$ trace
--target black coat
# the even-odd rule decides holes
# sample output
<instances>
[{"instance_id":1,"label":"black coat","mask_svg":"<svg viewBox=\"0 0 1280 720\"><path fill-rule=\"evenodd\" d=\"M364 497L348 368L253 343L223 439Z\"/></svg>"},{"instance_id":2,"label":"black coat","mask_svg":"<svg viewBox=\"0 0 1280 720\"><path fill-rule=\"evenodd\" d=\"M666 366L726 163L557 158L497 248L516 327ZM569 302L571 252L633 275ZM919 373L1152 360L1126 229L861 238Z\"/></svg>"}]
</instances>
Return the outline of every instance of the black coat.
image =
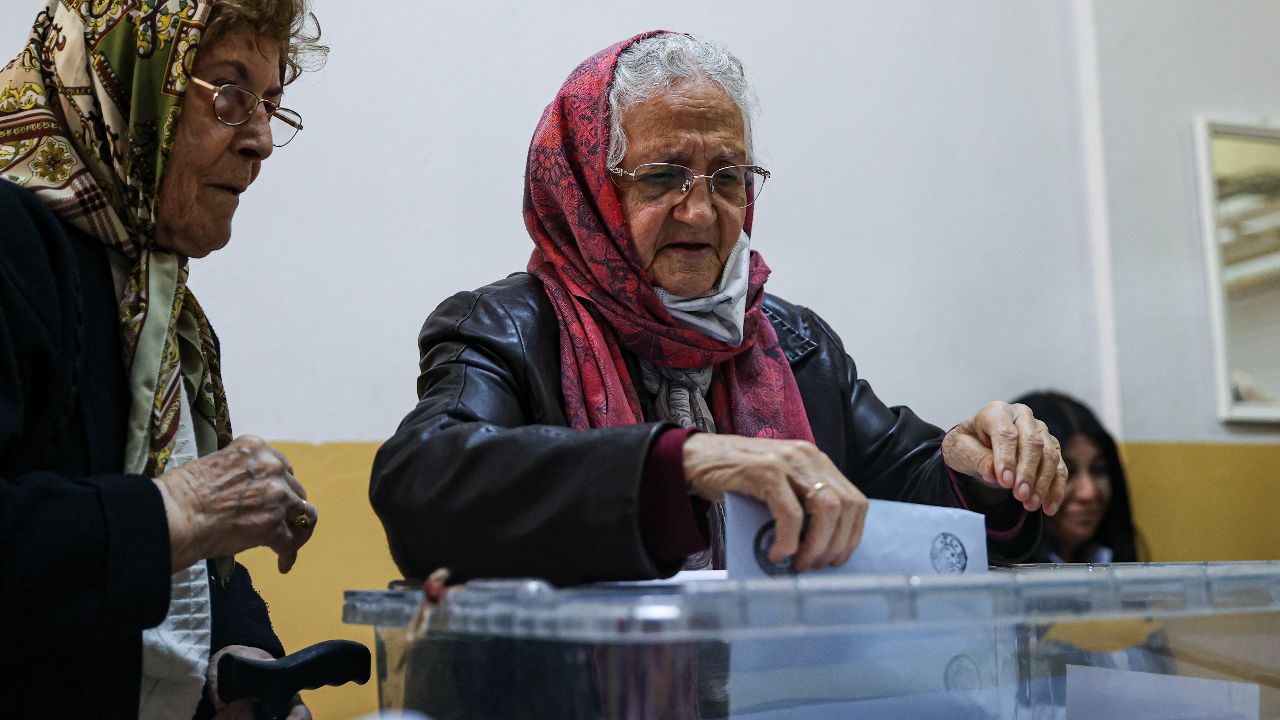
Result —
<instances>
[{"instance_id":1,"label":"black coat","mask_svg":"<svg viewBox=\"0 0 1280 720\"><path fill-rule=\"evenodd\" d=\"M141 675L141 633L165 619L169 601L171 565L167 520L160 493L151 479L122 473L129 399L116 314L117 303L106 248L76 228L61 222L30 192L0 180L0 626L5 648L0 655L0 718L137 718ZM245 644L283 655L265 609L243 567L238 566L227 588L212 580L213 650L232 644Z\"/></svg>"},{"instance_id":2,"label":"black coat","mask_svg":"<svg viewBox=\"0 0 1280 720\"><path fill-rule=\"evenodd\" d=\"M420 335L419 403L377 454L373 470L370 499L385 528L394 560L407 577L421 578L440 567L449 567L454 578L532 576L563 584L597 580L645 579L674 574L679 565L656 566L643 547L638 519L638 490L649 449L664 426L656 422L586 431L569 430L563 408L558 322L539 280L527 274L517 274L479 290L453 295L428 316ZM796 377L817 446L869 497L956 507L960 505L939 451L943 431L923 421L905 407L886 407L863 380L832 329L812 311L769 296L763 306ZM1032 551L1040 535L1040 517L1035 513L1015 540L989 549L993 561L1014 560Z\"/></svg>"}]
</instances>

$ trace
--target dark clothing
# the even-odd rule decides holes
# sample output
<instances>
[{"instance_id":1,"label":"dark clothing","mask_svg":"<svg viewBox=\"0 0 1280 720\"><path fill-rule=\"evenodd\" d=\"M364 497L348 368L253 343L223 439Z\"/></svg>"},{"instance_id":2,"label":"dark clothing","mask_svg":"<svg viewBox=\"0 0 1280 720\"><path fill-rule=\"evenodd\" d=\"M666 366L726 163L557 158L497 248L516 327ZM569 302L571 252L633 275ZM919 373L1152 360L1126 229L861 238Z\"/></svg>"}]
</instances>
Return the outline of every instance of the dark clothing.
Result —
<instances>
[{"instance_id":1,"label":"dark clothing","mask_svg":"<svg viewBox=\"0 0 1280 720\"><path fill-rule=\"evenodd\" d=\"M708 549L711 543L710 503L689 494L683 463L683 445L690 435L700 431L692 427L668 429L660 433L649 453L641 479L639 497L639 515L642 540L652 561L662 568L678 563L694 554Z\"/></svg>"},{"instance_id":2,"label":"dark clothing","mask_svg":"<svg viewBox=\"0 0 1280 720\"><path fill-rule=\"evenodd\" d=\"M376 456L370 499L386 530L393 557L406 577L423 577L441 566L451 569L454 578L535 576L560 584L665 577L680 569L680 561L657 562L643 540L640 514L642 477L655 440L670 426L652 422L621 427L575 431L565 426L560 378L559 333L555 314L537 279L518 273L492 285L450 297L427 318L420 335L419 403ZM903 407L887 408L861 379L834 332L813 312L769 296L763 305L797 381L816 444L868 497L951 506L962 506L938 448L944 433ZM1013 560L1032 550L1040 535L1039 515L1025 521L1016 537L990 547L992 560ZM637 365L629 358L632 379L641 377Z\"/></svg>"},{"instance_id":3,"label":"dark clothing","mask_svg":"<svg viewBox=\"0 0 1280 720\"><path fill-rule=\"evenodd\" d=\"M129 400L116 313L117 304L106 248L76 228L62 223L30 192L0 180L0 626L7 645L0 661L0 716L19 718L137 718L141 674L141 632L165 619L169 602L171 563L167 520L159 490L146 476L122 474ZM211 581L214 649L241 643L284 655L261 600L253 589L247 571L239 566L227 586Z\"/></svg>"}]
</instances>

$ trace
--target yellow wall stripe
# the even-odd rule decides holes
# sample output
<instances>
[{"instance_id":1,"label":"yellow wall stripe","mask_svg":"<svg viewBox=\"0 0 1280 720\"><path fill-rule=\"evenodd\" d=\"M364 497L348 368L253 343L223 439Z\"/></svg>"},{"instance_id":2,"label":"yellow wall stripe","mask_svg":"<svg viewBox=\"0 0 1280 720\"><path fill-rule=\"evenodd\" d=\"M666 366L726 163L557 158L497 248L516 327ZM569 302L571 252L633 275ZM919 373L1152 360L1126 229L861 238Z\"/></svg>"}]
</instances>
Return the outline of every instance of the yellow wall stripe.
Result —
<instances>
[{"instance_id":1,"label":"yellow wall stripe","mask_svg":"<svg viewBox=\"0 0 1280 720\"><path fill-rule=\"evenodd\" d=\"M1135 522L1145 539L1153 561L1207 561L1280 559L1280 523L1275 519L1280 508L1280 445L1201 443L1127 443L1121 449L1129 481Z\"/></svg>"},{"instance_id":2,"label":"yellow wall stripe","mask_svg":"<svg viewBox=\"0 0 1280 720\"><path fill-rule=\"evenodd\" d=\"M244 553L238 558L251 572L257 588L268 604L273 624L288 652L325 640L341 638L360 642L375 651L372 628L342 624L342 592L349 589L381 589L400 575L391 560L382 528L367 501L370 471L378 443L328 443L319 445L272 443L292 461L296 474L308 491L308 499L316 505L320 516L313 539L302 549L297 564L287 576L278 573L274 554L263 548ZM306 692L303 696L315 717L330 720L354 718L376 711L376 676L366 686L349 685Z\"/></svg>"}]
</instances>

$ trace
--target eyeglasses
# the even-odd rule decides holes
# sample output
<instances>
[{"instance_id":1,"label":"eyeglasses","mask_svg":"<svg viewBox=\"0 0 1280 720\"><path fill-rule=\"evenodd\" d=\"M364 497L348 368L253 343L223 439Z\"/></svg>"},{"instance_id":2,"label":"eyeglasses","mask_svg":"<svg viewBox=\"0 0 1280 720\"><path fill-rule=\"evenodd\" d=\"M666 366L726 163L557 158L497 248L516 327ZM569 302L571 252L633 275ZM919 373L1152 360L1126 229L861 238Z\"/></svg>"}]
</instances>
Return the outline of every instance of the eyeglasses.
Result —
<instances>
[{"instance_id":1,"label":"eyeglasses","mask_svg":"<svg viewBox=\"0 0 1280 720\"><path fill-rule=\"evenodd\" d=\"M707 179L711 195L737 208L745 208L757 200L767 179L772 175L767 169L752 165L735 165L718 169L709 175L701 175L684 166L668 163L648 163L637 166L631 173L616 166L608 169L618 183L627 178L638 194L639 200L647 204L677 204L691 191L696 180L702 178Z\"/></svg>"},{"instance_id":2,"label":"eyeglasses","mask_svg":"<svg viewBox=\"0 0 1280 720\"><path fill-rule=\"evenodd\" d=\"M269 101L260 98L254 93L237 85L229 83L216 85L193 76L189 78L192 83L213 91L213 111L218 120L224 124L233 127L242 125L250 120L259 105L265 105L270 120L269 124L273 145L278 148L287 145L303 127L300 114Z\"/></svg>"}]
</instances>

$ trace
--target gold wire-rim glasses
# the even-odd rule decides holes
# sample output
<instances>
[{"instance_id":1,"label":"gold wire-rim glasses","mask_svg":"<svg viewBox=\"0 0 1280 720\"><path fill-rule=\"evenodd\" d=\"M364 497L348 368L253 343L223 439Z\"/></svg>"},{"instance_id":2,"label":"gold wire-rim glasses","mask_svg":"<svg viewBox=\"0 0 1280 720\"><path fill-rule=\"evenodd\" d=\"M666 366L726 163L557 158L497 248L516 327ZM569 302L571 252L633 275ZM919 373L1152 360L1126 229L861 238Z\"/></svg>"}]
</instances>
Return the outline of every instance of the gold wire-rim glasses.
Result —
<instances>
[{"instance_id":1,"label":"gold wire-rim glasses","mask_svg":"<svg viewBox=\"0 0 1280 720\"><path fill-rule=\"evenodd\" d=\"M736 208L747 208L756 201L764 184L771 176L771 172L759 165L731 165L720 168L709 175L695 173L691 168L674 163L641 163L631 171L627 171L618 166L609 167L608 171L616 181L624 177L637 181L644 178L644 168L671 168L681 170L685 180L680 185L671 187L664 195L678 189L681 200L691 192L694 183L699 179L706 178L711 195L732 203ZM749 186L752 190L748 201L740 205L715 189L716 175L728 170L742 169L744 189Z\"/></svg>"},{"instance_id":2,"label":"gold wire-rim glasses","mask_svg":"<svg viewBox=\"0 0 1280 720\"><path fill-rule=\"evenodd\" d=\"M237 127L246 123L251 119L260 105L265 106L270 119L278 120L293 129L283 142L276 142L275 133L272 133L272 144L276 147L283 147L293 140L303 128L301 115L295 111L282 107L276 103L262 98L255 93L234 83L224 83L216 85L195 76L190 76L190 82L214 92L212 105L215 117L226 126ZM229 89L245 94L253 99L243 117L237 121L226 119L218 109L220 96Z\"/></svg>"}]
</instances>

